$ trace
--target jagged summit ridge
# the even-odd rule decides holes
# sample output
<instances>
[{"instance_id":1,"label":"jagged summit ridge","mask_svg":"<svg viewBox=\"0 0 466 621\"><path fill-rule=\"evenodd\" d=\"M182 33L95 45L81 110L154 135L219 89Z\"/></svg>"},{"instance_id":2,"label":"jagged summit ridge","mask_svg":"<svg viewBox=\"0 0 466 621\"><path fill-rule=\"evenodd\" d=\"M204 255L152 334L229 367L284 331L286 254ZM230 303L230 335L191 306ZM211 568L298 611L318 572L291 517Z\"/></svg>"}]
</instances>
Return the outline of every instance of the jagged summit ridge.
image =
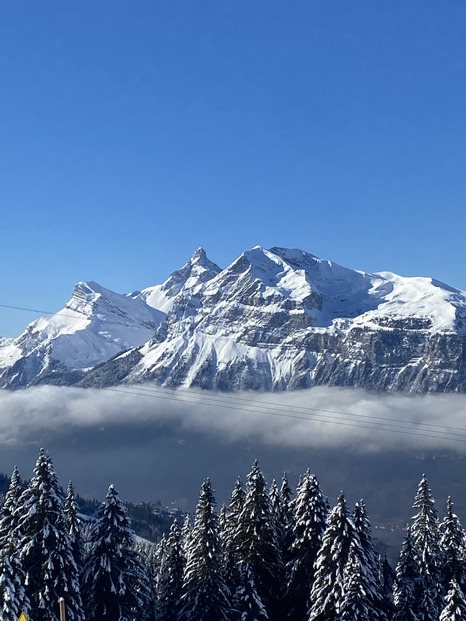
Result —
<instances>
[{"instance_id":1,"label":"jagged summit ridge","mask_svg":"<svg viewBox=\"0 0 466 621\"><path fill-rule=\"evenodd\" d=\"M152 339L130 357L126 355L89 374L83 381L83 385L108 385L115 381L134 382L153 381L165 386L195 386L207 389L234 390L279 390L303 388L322 384L358 386L379 390L401 390L424 391L465 390L461 364L464 348L464 333L456 318L465 310L465 294L440 287L430 279L402 278L391 273L373 274L352 270L297 249L274 248L270 251L258 246L245 252L229 266L183 297L176 300Z\"/></svg>"},{"instance_id":2,"label":"jagged summit ridge","mask_svg":"<svg viewBox=\"0 0 466 621\"><path fill-rule=\"evenodd\" d=\"M200 286L217 275L222 270L219 266L209 260L203 248L199 247L194 253L187 263L180 269L173 272L163 284L147 288L133 295L133 297L142 299L147 305L165 312L171 310L176 301L176 297L181 295L185 292L193 290Z\"/></svg>"},{"instance_id":3,"label":"jagged summit ridge","mask_svg":"<svg viewBox=\"0 0 466 621\"><path fill-rule=\"evenodd\" d=\"M33 322L17 340L0 342L0 385L11 388L46 382L96 386L151 381L167 387L188 386L222 390L289 390L325 384L363 387L375 390L398 390L420 392L465 390L466 293L429 278L405 278L389 272L371 273L350 269L298 249L253 247L223 269L211 261L200 247L182 268L171 273L165 282L128 295L119 295L91 281L76 284L72 298L62 313Z\"/></svg>"}]
</instances>

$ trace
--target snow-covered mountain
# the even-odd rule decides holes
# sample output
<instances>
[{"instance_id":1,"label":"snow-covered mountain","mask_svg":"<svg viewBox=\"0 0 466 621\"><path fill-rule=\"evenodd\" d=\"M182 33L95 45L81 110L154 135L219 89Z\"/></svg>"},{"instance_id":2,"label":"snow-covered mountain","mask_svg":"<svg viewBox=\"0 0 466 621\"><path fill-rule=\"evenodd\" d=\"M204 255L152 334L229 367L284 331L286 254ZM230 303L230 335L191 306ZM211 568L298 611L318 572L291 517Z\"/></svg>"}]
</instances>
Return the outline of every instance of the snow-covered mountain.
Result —
<instances>
[{"instance_id":1,"label":"snow-covered mountain","mask_svg":"<svg viewBox=\"0 0 466 621\"><path fill-rule=\"evenodd\" d=\"M134 292L133 297L141 299L153 308L158 309L166 313L172 309L180 297L185 293L190 293L195 294L203 284L214 277L221 272L221 268L207 258L206 254L203 248L199 248L185 265L179 270L174 271L163 284L147 288L139 292Z\"/></svg>"},{"instance_id":2,"label":"snow-covered mountain","mask_svg":"<svg viewBox=\"0 0 466 621\"><path fill-rule=\"evenodd\" d=\"M33 321L18 338L0 344L0 387L19 388L38 383L73 383L82 377L83 372L126 350L141 345L152 336L156 327L164 318L164 313L151 307L141 299L117 294L91 281L77 283L71 299L62 310L55 314Z\"/></svg>"},{"instance_id":3,"label":"snow-covered mountain","mask_svg":"<svg viewBox=\"0 0 466 621\"><path fill-rule=\"evenodd\" d=\"M19 338L0 347L0 383L5 387L18 387L41 382L100 386L149 381L170 387L187 386L224 390L287 390L325 384L363 387L375 390L398 390L418 392L466 391L466 293L429 278L406 278L387 272L373 274L351 270L296 249L254 247L222 271L200 248L183 268L173 273L165 283L122 297L93 283L81 284L62 313L33 322Z\"/></svg>"}]
</instances>

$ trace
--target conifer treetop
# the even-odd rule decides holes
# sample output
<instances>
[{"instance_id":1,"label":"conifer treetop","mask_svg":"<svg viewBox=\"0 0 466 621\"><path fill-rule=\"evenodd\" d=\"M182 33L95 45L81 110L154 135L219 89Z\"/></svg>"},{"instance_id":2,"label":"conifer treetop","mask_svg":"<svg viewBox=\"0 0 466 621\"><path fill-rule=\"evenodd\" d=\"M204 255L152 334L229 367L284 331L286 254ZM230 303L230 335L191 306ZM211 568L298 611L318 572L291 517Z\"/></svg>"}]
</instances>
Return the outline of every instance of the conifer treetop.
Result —
<instances>
[{"instance_id":1,"label":"conifer treetop","mask_svg":"<svg viewBox=\"0 0 466 621\"><path fill-rule=\"evenodd\" d=\"M445 606L441 612L439 621L464 621L466 618L466 600L462 590L455 579L450 582L450 586L446 597L445 598Z\"/></svg>"},{"instance_id":2,"label":"conifer treetop","mask_svg":"<svg viewBox=\"0 0 466 621\"><path fill-rule=\"evenodd\" d=\"M57 602L60 597L65 597L67 601L67 616L70 621L82 621L83 613L80 593L78 569L73 555L63 503L63 496L50 455L41 448L34 470L34 475L19 499L17 512L18 520L15 530L21 552L20 559L27 577L26 584L26 592L35 611L35 621L55 621L58 617Z\"/></svg>"}]
</instances>

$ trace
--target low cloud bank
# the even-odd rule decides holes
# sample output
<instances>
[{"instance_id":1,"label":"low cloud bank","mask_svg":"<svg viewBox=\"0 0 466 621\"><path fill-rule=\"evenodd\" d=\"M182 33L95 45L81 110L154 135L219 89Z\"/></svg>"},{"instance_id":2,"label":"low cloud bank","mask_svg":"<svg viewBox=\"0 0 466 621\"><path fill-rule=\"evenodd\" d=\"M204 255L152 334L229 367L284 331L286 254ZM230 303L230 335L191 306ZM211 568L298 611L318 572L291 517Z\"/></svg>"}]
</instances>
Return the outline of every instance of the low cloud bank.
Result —
<instances>
[{"instance_id":1,"label":"low cloud bank","mask_svg":"<svg viewBox=\"0 0 466 621\"><path fill-rule=\"evenodd\" d=\"M459 515L466 516L466 484L463 474L466 467L466 395L433 395L417 396L376 394L365 391L322 387L293 393L266 394L248 393L226 394L186 390L169 391L146 384L99 390L45 386L16 392L0 391L0 471L9 474L15 464L26 479L30 476L40 446L49 449L62 485L72 478L76 490L83 496L103 499L110 483L114 483L124 499L136 501L157 500L191 510L195 505L201 481L208 476L213 481L219 504L228 500L236 477L240 474L244 481L254 459L258 458L269 483L286 471L293 487L307 467L317 475L324 491L332 500L344 489L352 503L363 496L375 523L395 522L403 525L409 521L414 494L422 472L426 473L441 507L447 495L452 495Z\"/></svg>"},{"instance_id":2,"label":"low cloud bank","mask_svg":"<svg viewBox=\"0 0 466 621\"><path fill-rule=\"evenodd\" d=\"M442 448L466 454L466 395L424 395L380 394L357 390L323 387L288 393L245 393L225 394L188 390L170 391L147 384L140 386L128 386L109 389L84 389L44 386L16 392L0 391L0 447L13 447L48 442L61 436L88 430L114 430L128 428L145 430L147 434L158 433L165 427L176 428L182 441L183 431L201 433L227 441L257 441L271 446L333 448L341 447L360 453L406 449L433 450Z\"/></svg>"}]
</instances>

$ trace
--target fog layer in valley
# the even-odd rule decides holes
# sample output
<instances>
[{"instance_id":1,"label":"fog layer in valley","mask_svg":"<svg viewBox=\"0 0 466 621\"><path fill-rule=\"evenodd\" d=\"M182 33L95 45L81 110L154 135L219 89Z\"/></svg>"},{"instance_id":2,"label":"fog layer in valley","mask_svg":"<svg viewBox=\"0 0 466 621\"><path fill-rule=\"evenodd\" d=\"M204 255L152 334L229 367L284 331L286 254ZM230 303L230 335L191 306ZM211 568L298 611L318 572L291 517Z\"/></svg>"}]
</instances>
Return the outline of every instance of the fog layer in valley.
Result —
<instances>
[{"instance_id":1,"label":"fog layer in valley","mask_svg":"<svg viewBox=\"0 0 466 621\"><path fill-rule=\"evenodd\" d=\"M466 395L433 395L415 396L376 394L358 390L326 388L279 394L236 393L232 395L181 390L169 391L149 385L100 390L64 388L47 386L13 392L0 391L0 470L9 474L16 463L24 478L29 478L40 446L50 451L63 486L71 477L79 494L103 499L108 485L114 483L125 500L160 500L167 505L174 503L186 509L193 509L202 480L209 475L216 490L219 504L227 500L237 475L245 479L253 460L257 457L269 482L287 470L292 486L308 467L316 474L331 503L342 488L352 503L364 496L374 523L404 525L410 516L413 496L422 473L426 472L441 514L446 496L452 494L459 515L466 524Z\"/></svg>"}]
</instances>

